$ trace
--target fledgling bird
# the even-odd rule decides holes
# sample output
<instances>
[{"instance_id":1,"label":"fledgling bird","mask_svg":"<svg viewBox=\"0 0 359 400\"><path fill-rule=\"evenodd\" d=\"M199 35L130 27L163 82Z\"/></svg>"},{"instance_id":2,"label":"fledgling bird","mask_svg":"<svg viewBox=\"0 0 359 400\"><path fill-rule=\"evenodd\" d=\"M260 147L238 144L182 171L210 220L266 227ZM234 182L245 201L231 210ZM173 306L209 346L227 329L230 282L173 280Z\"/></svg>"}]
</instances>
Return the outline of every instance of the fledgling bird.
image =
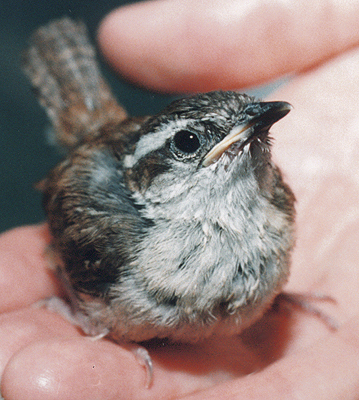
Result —
<instances>
[{"instance_id":1,"label":"fledgling bird","mask_svg":"<svg viewBox=\"0 0 359 400\"><path fill-rule=\"evenodd\" d=\"M57 141L67 149L67 157L49 173L42 183L45 210L53 237L53 248L58 260L59 274L69 294L76 317L85 332L92 335L107 335L117 340L138 342L157 337L192 343L212 335L230 335L238 333L258 319L271 304L288 278L291 251L294 243L294 196L283 180L280 170L271 160L269 128L290 111L291 107L287 102L260 102L249 96L232 91L217 91L191 96L175 101L154 117L129 118L114 98L101 75L84 24L65 18L50 23L34 32L24 58L24 69L37 93L53 125Z\"/></svg>"}]
</instances>

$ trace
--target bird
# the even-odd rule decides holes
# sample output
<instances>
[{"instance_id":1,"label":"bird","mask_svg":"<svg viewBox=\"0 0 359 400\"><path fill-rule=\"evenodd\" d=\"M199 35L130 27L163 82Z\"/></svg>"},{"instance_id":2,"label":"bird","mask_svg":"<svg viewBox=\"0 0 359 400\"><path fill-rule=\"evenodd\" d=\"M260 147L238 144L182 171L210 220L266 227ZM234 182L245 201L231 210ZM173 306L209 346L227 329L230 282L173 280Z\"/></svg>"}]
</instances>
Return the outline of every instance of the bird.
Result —
<instances>
[{"instance_id":1,"label":"bird","mask_svg":"<svg viewBox=\"0 0 359 400\"><path fill-rule=\"evenodd\" d=\"M272 141L269 131L272 125L288 114L293 107L285 101L262 101L238 91L217 91L193 94L175 100L156 115L131 118L115 98L101 73L96 54L84 23L65 17L50 22L34 32L23 55L23 69L51 122L54 140L64 149L64 158L40 183L45 211L52 238L51 247L56 273L66 290L73 315L85 333L94 336L106 336L115 340L138 343L155 338L194 343L214 335L225 336L238 334L258 320L271 305L288 280L291 256L295 241L295 196L271 156Z\"/></svg>"}]
</instances>

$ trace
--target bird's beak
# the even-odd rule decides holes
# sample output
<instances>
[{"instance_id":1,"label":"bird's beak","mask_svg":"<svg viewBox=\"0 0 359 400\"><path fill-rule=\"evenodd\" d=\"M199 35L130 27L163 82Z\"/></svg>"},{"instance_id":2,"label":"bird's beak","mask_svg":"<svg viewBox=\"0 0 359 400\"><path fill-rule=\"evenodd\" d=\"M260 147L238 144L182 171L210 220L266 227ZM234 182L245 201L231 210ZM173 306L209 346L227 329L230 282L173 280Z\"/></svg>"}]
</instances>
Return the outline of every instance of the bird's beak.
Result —
<instances>
[{"instance_id":1,"label":"bird's beak","mask_svg":"<svg viewBox=\"0 0 359 400\"><path fill-rule=\"evenodd\" d=\"M273 124L288 114L292 107L289 103L276 101L277 102L263 102L253 103L248 106L244 112L248 115L247 121L243 124L235 125L224 139L217 144L208 152L204 158L202 165L206 167L217 161L226 150L233 144L240 141L243 144L239 147L242 148L260 133L267 132Z\"/></svg>"}]
</instances>

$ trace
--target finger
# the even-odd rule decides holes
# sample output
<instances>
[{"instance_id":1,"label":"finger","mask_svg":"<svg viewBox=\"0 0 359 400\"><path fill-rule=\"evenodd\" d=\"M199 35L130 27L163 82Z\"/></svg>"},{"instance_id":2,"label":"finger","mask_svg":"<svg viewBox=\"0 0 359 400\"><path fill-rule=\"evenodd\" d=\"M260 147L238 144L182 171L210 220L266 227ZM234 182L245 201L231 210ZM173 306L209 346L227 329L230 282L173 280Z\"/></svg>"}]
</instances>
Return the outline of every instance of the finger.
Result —
<instances>
[{"instance_id":1,"label":"finger","mask_svg":"<svg viewBox=\"0 0 359 400\"><path fill-rule=\"evenodd\" d=\"M60 292L53 275L49 269L48 261L45 256L45 250L50 242L50 236L46 225L16 228L0 235L0 313L30 304L42 298L54 295L58 295Z\"/></svg>"},{"instance_id":2,"label":"finger","mask_svg":"<svg viewBox=\"0 0 359 400\"><path fill-rule=\"evenodd\" d=\"M322 339L300 353L293 354L289 357L285 357L259 373L250 375L240 380L234 380L196 394L182 398L187 400L239 398L245 400L266 399L270 400L287 399L356 399L358 391L359 373L358 365L359 361L359 344L358 337L359 327L358 316L344 326L335 334L329 335L326 340Z\"/></svg>"},{"instance_id":3,"label":"finger","mask_svg":"<svg viewBox=\"0 0 359 400\"><path fill-rule=\"evenodd\" d=\"M82 400L92 399L105 400L136 398L132 396L136 388L140 391L145 391L145 378L141 367L130 352L110 342L102 340L95 342L87 338L58 338L36 342L26 347L11 359L5 370L2 382L2 394L6 399L47 400L55 399L59 400L64 399Z\"/></svg>"},{"instance_id":4,"label":"finger","mask_svg":"<svg viewBox=\"0 0 359 400\"><path fill-rule=\"evenodd\" d=\"M359 14L359 4L356 0L347 2L322 0L312 2L294 0L286 1L277 0L269 2L264 0L259 1L217 0L192 1L180 0L166 1L159 0L135 4L116 10L105 19L99 29L99 41L105 56L113 67L122 74L133 81L157 90L182 92L218 89L232 89L258 84L285 74L306 69L349 47L359 43L359 32L357 25Z\"/></svg>"},{"instance_id":5,"label":"finger","mask_svg":"<svg viewBox=\"0 0 359 400\"><path fill-rule=\"evenodd\" d=\"M45 399L68 400L85 400L92 399L103 400L176 398L176 395L191 392L190 387L194 386L190 379L186 379L186 374L171 375L171 384L161 367L155 362L154 381L150 388L146 387L146 371L130 350L109 341L103 340L94 341L89 338L83 338L57 338L34 342L21 350L11 359L6 367L1 383L3 396L8 400L14 399L39 400Z\"/></svg>"},{"instance_id":6,"label":"finger","mask_svg":"<svg viewBox=\"0 0 359 400\"><path fill-rule=\"evenodd\" d=\"M24 399L29 400L34 399L39 400L44 399L49 400L54 399L59 400L63 399L84 400L95 398L99 400L138 398L131 395L136 391L145 391L145 378L141 368L131 353L106 341L92 342L87 338L72 339L64 338L60 339L50 339L33 343L23 349L11 359L5 371L2 381L2 395L9 400L14 399L19 400Z\"/></svg>"},{"instance_id":7,"label":"finger","mask_svg":"<svg viewBox=\"0 0 359 400\"><path fill-rule=\"evenodd\" d=\"M0 341L2 345L0 353L0 368L2 373L1 386L2 395L8 399L26 400L57 399L109 399L132 398L131 395L122 396L130 380L134 385L144 389L145 378L144 373L131 352L113 343L104 340L95 342L87 337L83 337L78 330L57 314L43 309L29 307L15 312L0 315ZM134 370L130 373L131 361ZM127 389L131 391L131 385Z\"/></svg>"},{"instance_id":8,"label":"finger","mask_svg":"<svg viewBox=\"0 0 359 400\"><path fill-rule=\"evenodd\" d=\"M2 375L6 365L13 355L23 348L35 342L61 336L80 336L78 329L70 324L59 315L55 313L48 311L44 308L38 308L28 307L21 310L0 314L0 377Z\"/></svg>"}]
</instances>

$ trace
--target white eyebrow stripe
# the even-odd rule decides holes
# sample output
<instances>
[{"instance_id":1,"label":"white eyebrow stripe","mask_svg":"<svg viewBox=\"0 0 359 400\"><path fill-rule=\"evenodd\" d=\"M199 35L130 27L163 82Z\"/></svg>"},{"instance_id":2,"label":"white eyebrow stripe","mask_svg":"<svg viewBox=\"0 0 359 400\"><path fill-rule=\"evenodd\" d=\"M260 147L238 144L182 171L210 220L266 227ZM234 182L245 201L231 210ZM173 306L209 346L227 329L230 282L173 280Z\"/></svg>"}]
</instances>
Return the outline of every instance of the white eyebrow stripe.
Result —
<instances>
[{"instance_id":1,"label":"white eyebrow stripe","mask_svg":"<svg viewBox=\"0 0 359 400\"><path fill-rule=\"evenodd\" d=\"M156 150L164 146L165 142L174 135L174 133L182 129L184 129L189 125L194 123L195 121L191 119L178 119L162 125L163 129L160 128L158 131L151 133L146 134L140 138L136 146L135 151L133 155L126 156L124 159L124 165L126 168L130 168L134 166L139 160L147 154Z\"/></svg>"},{"instance_id":2,"label":"white eyebrow stripe","mask_svg":"<svg viewBox=\"0 0 359 400\"><path fill-rule=\"evenodd\" d=\"M220 119L221 120L225 122L226 120L227 122L228 117L226 118L225 116L221 115L216 112L211 112L213 113L208 113L204 115L201 119L201 121L215 121Z\"/></svg>"}]
</instances>

